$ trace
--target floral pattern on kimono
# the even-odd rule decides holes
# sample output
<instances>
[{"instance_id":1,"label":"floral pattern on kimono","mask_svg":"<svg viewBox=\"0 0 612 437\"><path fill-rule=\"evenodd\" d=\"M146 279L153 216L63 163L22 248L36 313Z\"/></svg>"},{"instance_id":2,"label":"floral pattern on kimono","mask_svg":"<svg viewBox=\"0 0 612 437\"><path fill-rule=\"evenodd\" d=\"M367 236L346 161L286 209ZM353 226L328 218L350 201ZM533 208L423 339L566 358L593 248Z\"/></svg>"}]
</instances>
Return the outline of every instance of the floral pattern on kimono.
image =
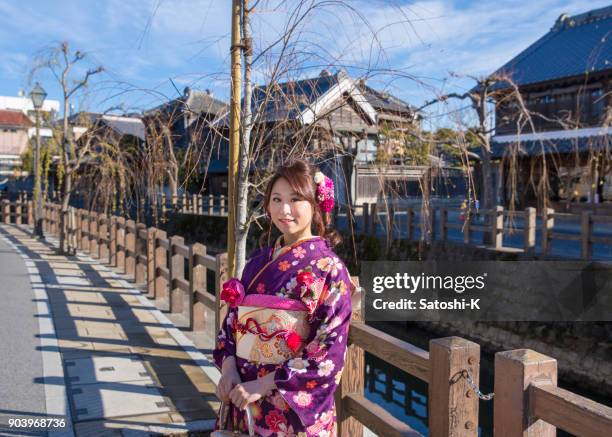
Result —
<instances>
[{"instance_id":1,"label":"floral pattern on kimono","mask_svg":"<svg viewBox=\"0 0 612 437\"><path fill-rule=\"evenodd\" d=\"M253 380L275 371L275 381L277 388L260 400L250 405L257 435L274 437L279 436L289 437L336 436L336 420L334 400L334 393L342 374L347 345L348 330L351 316L351 286L349 274L345 266L321 237L314 237L296 243L285 249L276 259L272 260L272 248L255 250L245 267L242 278L247 295L253 293L278 295L301 300L309 310L310 333L295 357L278 365L253 363L236 356L234 329L237 313L237 308L231 308L223 322L218 337L218 345L213 354L216 363L220 368L224 359L230 355L235 357L241 379L245 382ZM314 276L312 283L306 286L295 279L300 272L311 272ZM243 432L247 431L243 412L239 412Z\"/></svg>"}]
</instances>

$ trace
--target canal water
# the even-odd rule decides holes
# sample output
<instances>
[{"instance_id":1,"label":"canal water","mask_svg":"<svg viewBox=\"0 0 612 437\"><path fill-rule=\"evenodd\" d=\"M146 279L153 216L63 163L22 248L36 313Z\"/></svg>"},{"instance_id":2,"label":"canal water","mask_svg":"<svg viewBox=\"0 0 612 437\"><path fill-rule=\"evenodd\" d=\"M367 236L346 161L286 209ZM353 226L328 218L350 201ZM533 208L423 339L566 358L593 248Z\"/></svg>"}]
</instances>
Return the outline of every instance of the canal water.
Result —
<instances>
[{"instance_id":1,"label":"canal water","mask_svg":"<svg viewBox=\"0 0 612 437\"><path fill-rule=\"evenodd\" d=\"M427 409L428 391L428 384L366 352L365 357L366 371L365 384L366 398L383 407L397 418L407 423L414 429L423 435L428 437L428 413ZM389 334L427 350L429 340L440 336L412 326L407 328L405 323L385 323L375 324L371 325ZM493 437L493 400L489 401L480 401L479 410L479 437ZM493 393L493 381L494 356L481 352L480 387L483 393ZM560 378L559 386L596 401L608 405L612 405L612 399L603 397L566 384ZM557 437L571 437L571 434L558 430Z\"/></svg>"}]
</instances>

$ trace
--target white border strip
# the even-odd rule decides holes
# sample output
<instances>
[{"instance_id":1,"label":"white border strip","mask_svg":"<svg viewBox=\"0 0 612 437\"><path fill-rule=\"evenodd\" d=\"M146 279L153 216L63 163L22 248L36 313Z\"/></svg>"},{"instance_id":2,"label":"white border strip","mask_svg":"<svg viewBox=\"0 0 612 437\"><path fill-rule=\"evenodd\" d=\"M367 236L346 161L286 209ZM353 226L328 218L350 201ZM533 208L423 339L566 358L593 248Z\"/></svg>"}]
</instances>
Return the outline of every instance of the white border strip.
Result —
<instances>
[{"instance_id":1,"label":"white border strip","mask_svg":"<svg viewBox=\"0 0 612 437\"><path fill-rule=\"evenodd\" d=\"M37 315L39 326L40 342L42 358L46 411L46 415L66 418L66 429L48 431L48 436L61 437L75 436L67 395L64 373L58 342L53 322L53 317L45 285L42 280L35 262L31 259L17 246L4 235L0 234L1 239L21 256L24 260L37 305ZM8 233L6 225L2 224L2 228ZM15 227L21 231L28 232L19 227Z\"/></svg>"}]
</instances>

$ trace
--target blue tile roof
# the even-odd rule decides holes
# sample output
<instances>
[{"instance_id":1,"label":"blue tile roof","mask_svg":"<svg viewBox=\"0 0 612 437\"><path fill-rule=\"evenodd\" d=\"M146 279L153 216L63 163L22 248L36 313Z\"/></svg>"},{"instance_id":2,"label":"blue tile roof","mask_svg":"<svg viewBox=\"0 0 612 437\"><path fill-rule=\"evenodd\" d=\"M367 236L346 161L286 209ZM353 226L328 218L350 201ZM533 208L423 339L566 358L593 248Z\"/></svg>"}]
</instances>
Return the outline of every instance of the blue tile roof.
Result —
<instances>
[{"instance_id":1,"label":"blue tile roof","mask_svg":"<svg viewBox=\"0 0 612 437\"><path fill-rule=\"evenodd\" d=\"M338 74L333 75L329 74L313 78L296 81L292 81L276 84L269 94L267 86L259 86L254 88L253 93L253 107L257 108L263 103L268 93L268 100L264 109L261 113L263 113L264 121L272 121L295 118L316 101L320 97L339 82Z\"/></svg>"},{"instance_id":2,"label":"blue tile roof","mask_svg":"<svg viewBox=\"0 0 612 437\"><path fill-rule=\"evenodd\" d=\"M517 85L524 85L562 78L582 75L612 69L612 6L603 8L594 10L571 17L562 14L549 32L499 69L496 73L509 73Z\"/></svg>"}]
</instances>

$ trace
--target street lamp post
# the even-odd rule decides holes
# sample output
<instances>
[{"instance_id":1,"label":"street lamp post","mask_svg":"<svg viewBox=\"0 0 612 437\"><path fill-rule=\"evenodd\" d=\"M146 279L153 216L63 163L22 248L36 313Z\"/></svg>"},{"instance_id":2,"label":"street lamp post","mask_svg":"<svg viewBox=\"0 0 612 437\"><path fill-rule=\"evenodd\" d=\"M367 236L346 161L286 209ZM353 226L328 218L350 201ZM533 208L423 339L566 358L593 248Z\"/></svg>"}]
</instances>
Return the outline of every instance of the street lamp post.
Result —
<instances>
[{"instance_id":1,"label":"street lamp post","mask_svg":"<svg viewBox=\"0 0 612 437\"><path fill-rule=\"evenodd\" d=\"M35 174L34 187L34 221L35 219L34 232L37 237L43 237L42 217L43 219L42 205L41 178L40 157L41 144L40 133L40 110L42 107L47 94L37 81L30 94L36 114L36 142L34 154L34 170Z\"/></svg>"}]
</instances>

